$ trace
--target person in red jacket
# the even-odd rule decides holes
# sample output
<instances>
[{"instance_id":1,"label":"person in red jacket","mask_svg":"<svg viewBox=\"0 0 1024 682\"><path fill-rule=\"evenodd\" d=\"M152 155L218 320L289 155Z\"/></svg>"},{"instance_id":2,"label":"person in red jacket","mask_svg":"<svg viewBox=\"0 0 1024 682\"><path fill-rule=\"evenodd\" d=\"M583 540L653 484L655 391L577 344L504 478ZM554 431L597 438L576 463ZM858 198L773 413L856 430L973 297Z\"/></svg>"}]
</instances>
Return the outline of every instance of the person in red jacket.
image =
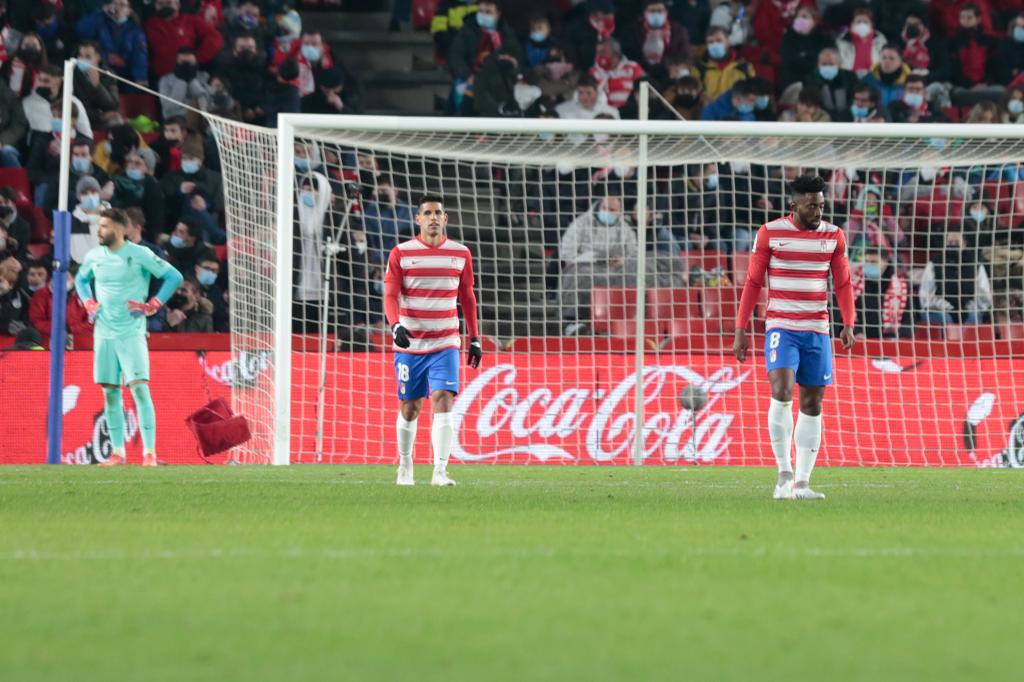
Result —
<instances>
[{"instance_id":1,"label":"person in red jacket","mask_svg":"<svg viewBox=\"0 0 1024 682\"><path fill-rule=\"evenodd\" d=\"M966 88L991 82L991 73L993 69L993 58L996 46L996 40L981 27L981 14L978 5L969 2L960 9L959 28L949 43L949 51L952 61L952 80L955 85Z\"/></svg>"},{"instance_id":2,"label":"person in red jacket","mask_svg":"<svg viewBox=\"0 0 1024 682\"><path fill-rule=\"evenodd\" d=\"M814 0L761 0L752 6L753 16L752 24L754 34L760 46L774 54L779 53L783 36L786 28L792 24L796 17L797 11L804 7L816 7Z\"/></svg>"},{"instance_id":3,"label":"person in red jacket","mask_svg":"<svg viewBox=\"0 0 1024 682\"><path fill-rule=\"evenodd\" d=\"M967 5L973 5L978 9L980 26L984 33L991 35L993 31L992 12L992 3L988 0L948 0L941 2L931 2L928 9L929 19L928 24L931 31L941 37L947 40L951 39L961 27L960 16L962 9Z\"/></svg>"},{"instance_id":4,"label":"person in red jacket","mask_svg":"<svg viewBox=\"0 0 1024 682\"><path fill-rule=\"evenodd\" d=\"M68 291L66 314L69 342L71 347L79 350L92 348L92 327L88 320L88 315L80 298L74 295L74 277L78 269L78 264L72 264L65 280ZM49 285L37 290L29 303L29 323L42 334L44 347L49 348L52 320L53 285L59 278L53 278Z\"/></svg>"},{"instance_id":5,"label":"person in red jacket","mask_svg":"<svg viewBox=\"0 0 1024 682\"><path fill-rule=\"evenodd\" d=\"M213 26L197 16L180 14L180 0L155 0L155 14L146 21L144 26L150 50L150 67L155 80L174 71L176 66L178 50L183 47L191 47L195 49L198 63L204 65L212 61L223 46L223 37Z\"/></svg>"}]
</instances>

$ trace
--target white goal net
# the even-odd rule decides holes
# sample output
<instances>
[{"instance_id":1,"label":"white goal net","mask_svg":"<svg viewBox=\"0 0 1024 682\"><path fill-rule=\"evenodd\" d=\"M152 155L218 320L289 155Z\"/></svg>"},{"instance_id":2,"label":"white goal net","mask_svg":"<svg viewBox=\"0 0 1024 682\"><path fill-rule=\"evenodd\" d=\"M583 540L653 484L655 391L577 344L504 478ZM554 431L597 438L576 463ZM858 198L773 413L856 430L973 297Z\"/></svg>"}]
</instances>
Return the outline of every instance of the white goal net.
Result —
<instances>
[{"instance_id":1,"label":"white goal net","mask_svg":"<svg viewBox=\"0 0 1024 682\"><path fill-rule=\"evenodd\" d=\"M259 381L236 390L235 404L255 425L248 461L394 463L397 384L380 295L388 249L413 235L418 196L427 191L442 194L450 217L448 235L473 251L484 359L480 370L462 369L453 461L507 463L772 464L764 420L770 394L764 371L763 303L751 322L753 357L740 364L731 355L733 323L757 226L788 213L788 182L801 173L818 173L827 180L826 219L845 229L857 300L859 342L851 353L836 348L833 385L825 399L824 442L819 465L1024 465L1013 425L1024 411L1018 358L1024 349L1021 291L1024 213L1024 133L999 125L874 125L316 117L284 116L279 131L258 131L213 118L225 178L233 353L267 366ZM430 461L429 429L420 429L416 461Z\"/></svg>"}]
</instances>

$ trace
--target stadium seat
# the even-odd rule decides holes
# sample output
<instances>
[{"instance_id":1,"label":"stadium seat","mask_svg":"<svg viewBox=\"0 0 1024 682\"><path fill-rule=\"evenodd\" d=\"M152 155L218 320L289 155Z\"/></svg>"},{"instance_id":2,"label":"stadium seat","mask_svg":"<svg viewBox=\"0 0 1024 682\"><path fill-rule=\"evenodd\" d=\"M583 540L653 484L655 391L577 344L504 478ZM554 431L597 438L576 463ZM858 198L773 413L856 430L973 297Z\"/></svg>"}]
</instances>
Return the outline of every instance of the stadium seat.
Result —
<instances>
[{"instance_id":1,"label":"stadium seat","mask_svg":"<svg viewBox=\"0 0 1024 682\"><path fill-rule=\"evenodd\" d=\"M636 319L636 290L629 288L593 287L591 294L591 320L593 332L601 334L608 333L620 337L629 335L627 331L632 322Z\"/></svg>"},{"instance_id":2,"label":"stadium seat","mask_svg":"<svg viewBox=\"0 0 1024 682\"><path fill-rule=\"evenodd\" d=\"M1024 340L1024 323L1007 323L999 326L999 338L1003 340L1012 341L1019 341Z\"/></svg>"},{"instance_id":3,"label":"stadium seat","mask_svg":"<svg viewBox=\"0 0 1024 682\"><path fill-rule=\"evenodd\" d=\"M706 272L719 268L728 275L730 271L729 259L730 261L730 254L721 251L709 250L703 250L701 251L684 251L681 256L687 264L689 269L693 269L699 267Z\"/></svg>"},{"instance_id":4,"label":"stadium seat","mask_svg":"<svg viewBox=\"0 0 1024 682\"><path fill-rule=\"evenodd\" d=\"M30 204L23 204L19 202L17 205L19 215L29 223L31 230L30 242L35 243L44 243L48 249L52 232L52 222L45 212L40 208Z\"/></svg>"},{"instance_id":5,"label":"stadium seat","mask_svg":"<svg viewBox=\"0 0 1024 682\"><path fill-rule=\"evenodd\" d=\"M160 121L160 112L159 105L155 97L146 93L121 93L119 102L120 106L120 112L125 119L129 121L139 115L144 115L155 121Z\"/></svg>"},{"instance_id":6,"label":"stadium seat","mask_svg":"<svg viewBox=\"0 0 1024 682\"><path fill-rule=\"evenodd\" d=\"M915 330L915 338L926 340L944 340L948 342L981 343L989 343L995 340L995 331L992 325L988 324L920 324Z\"/></svg>"},{"instance_id":7,"label":"stadium seat","mask_svg":"<svg viewBox=\"0 0 1024 682\"><path fill-rule=\"evenodd\" d=\"M48 243L38 242L32 242L27 247L28 253L33 260L39 260L45 257L50 252L50 246Z\"/></svg>"},{"instance_id":8,"label":"stadium seat","mask_svg":"<svg viewBox=\"0 0 1024 682\"><path fill-rule=\"evenodd\" d=\"M749 266L750 256L750 251L743 251L732 254L732 270L731 277L734 284L741 286L745 283Z\"/></svg>"},{"instance_id":9,"label":"stadium seat","mask_svg":"<svg viewBox=\"0 0 1024 682\"><path fill-rule=\"evenodd\" d=\"M31 187L27 171L23 168L0 168L0 186L9 186L13 188L18 192L17 203L30 203L32 199Z\"/></svg>"},{"instance_id":10,"label":"stadium seat","mask_svg":"<svg viewBox=\"0 0 1024 682\"><path fill-rule=\"evenodd\" d=\"M706 329L700 305L700 288L673 288L671 289L653 289L648 292L647 317L654 325L656 333L661 336L670 337L694 335L704 335Z\"/></svg>"},{"instance_id":11,"label":"stadium seat","mask_svg":"<svg viewBox=\"0 0 1024 682\"><path fill-rule=\"evenodd\" d=\"M723 287L706 287L701 290L701 311L709 334L727 335L731 333L742 293L742 287L734 286L727 286Z\"/></svg>"}]
</instances>

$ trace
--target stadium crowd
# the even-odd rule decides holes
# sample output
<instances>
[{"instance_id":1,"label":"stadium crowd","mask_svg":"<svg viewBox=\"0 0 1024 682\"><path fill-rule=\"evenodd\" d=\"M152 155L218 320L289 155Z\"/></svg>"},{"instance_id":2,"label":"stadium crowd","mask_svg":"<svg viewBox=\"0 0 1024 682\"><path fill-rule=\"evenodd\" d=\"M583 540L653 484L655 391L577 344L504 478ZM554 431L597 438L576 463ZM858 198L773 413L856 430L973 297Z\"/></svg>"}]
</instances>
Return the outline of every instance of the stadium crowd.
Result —
<instances>
[{"instance_id":1,"label":"stadium crowd","mask_svg":"<svg viewBox=\"0 0 1024 682\"><path fill-rule=\"evenodd\" d=\"M77 263L96 242L98 215L107 206L130 210L129 238L152 249L187 275L181 289L150 323L151 331L227 331L229 320L223 189L218 151L203 117L171 101L238 121L273 127L279 112L362 113L361 79L338 59L306 10L278 0L0 0L0 335L21 336L21 345L48 344L51 302L51 211L58 205L63 59L75 55L72 167L68 204L73 216L71 255ZM636 117L638 84L647 80L664 101L650 109L655 117L747 121L957 122L1015 124L1024 122L1024 0L733 0L502 0L395 0L391 30L402 30L412 11L436 6L430 26L437 64L450 71L453 85L445 107L450 115L594 119ZM849 232L864 330L871 336L910 336L921 323L1023 323L1024 165L977 169L929 168L905 172L823 171L829 182L830 217ZM650 258L651 286L683 286L695 279L664 264L698 252L738 254L748 250L757 225L786 211L786 183L801 170L725 162L658 170L652 182L650 253L637 254L635 168L539 169L499 199L509 211L528 215L544 234L551 300L560 303L570 333L586 330L591 286L629 281L639 257ZM347 283L336 308L350 312L349 324L379 324L383 267L390 247L414 232L412 198L386 157L297 145L295 330L315 331L321 297L324 233L342 211L353 219L342 235L337 280ZM68 300L69 344L88 348L90 329L77 297ZM169 99L154 99L133 86L149 86ZM320 11L338 3L306 3ZM88 65L115 73L115 80Z\"/></svg>"}]
</instances>

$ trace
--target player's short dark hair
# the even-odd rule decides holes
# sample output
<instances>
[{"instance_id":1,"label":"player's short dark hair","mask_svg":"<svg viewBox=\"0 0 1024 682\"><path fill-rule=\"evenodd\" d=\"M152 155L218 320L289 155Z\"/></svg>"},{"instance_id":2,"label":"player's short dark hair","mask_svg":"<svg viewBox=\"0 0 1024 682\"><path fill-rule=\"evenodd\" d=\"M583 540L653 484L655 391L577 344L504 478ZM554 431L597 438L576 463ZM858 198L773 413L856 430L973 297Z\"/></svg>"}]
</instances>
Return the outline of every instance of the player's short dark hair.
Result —
<instances>
[{"instance_id":1,"label":"player's short dark hair","mask_svg":"<svg viewBox=\"0 0 1024 682\"><path fill-rule=\"evenodd\" d=\"M815 175L801 175L793 180L791 184L792 194L794 197L807 194L814 194L825 191L825 181L821 176Z\"/></svg>"},{"instance_id":2,"label":"player's short dark hair","mask_svg":"<svg viewBox=\"0 0 1024 682\"><path fill-rule=\"evenodd\" d=\"M105 218L115 223L119 224L123 227L127 227L128 223L128 217L126 213L123 209L115 208L110 208L101 212L100 217Z\"/></svg>"},{"instance_id":3,"label":"player's short dark hair","mask_svg":"<svg viewBox=\"0 0 1024 682\"><path fill-rule=\"evenodd\" d=\"M440 203L443 208L444 202L443 197L436 193L426 193L421 196L417 204L418 207L422 207L425 203Z\"/></svg>"}]
</instances>

